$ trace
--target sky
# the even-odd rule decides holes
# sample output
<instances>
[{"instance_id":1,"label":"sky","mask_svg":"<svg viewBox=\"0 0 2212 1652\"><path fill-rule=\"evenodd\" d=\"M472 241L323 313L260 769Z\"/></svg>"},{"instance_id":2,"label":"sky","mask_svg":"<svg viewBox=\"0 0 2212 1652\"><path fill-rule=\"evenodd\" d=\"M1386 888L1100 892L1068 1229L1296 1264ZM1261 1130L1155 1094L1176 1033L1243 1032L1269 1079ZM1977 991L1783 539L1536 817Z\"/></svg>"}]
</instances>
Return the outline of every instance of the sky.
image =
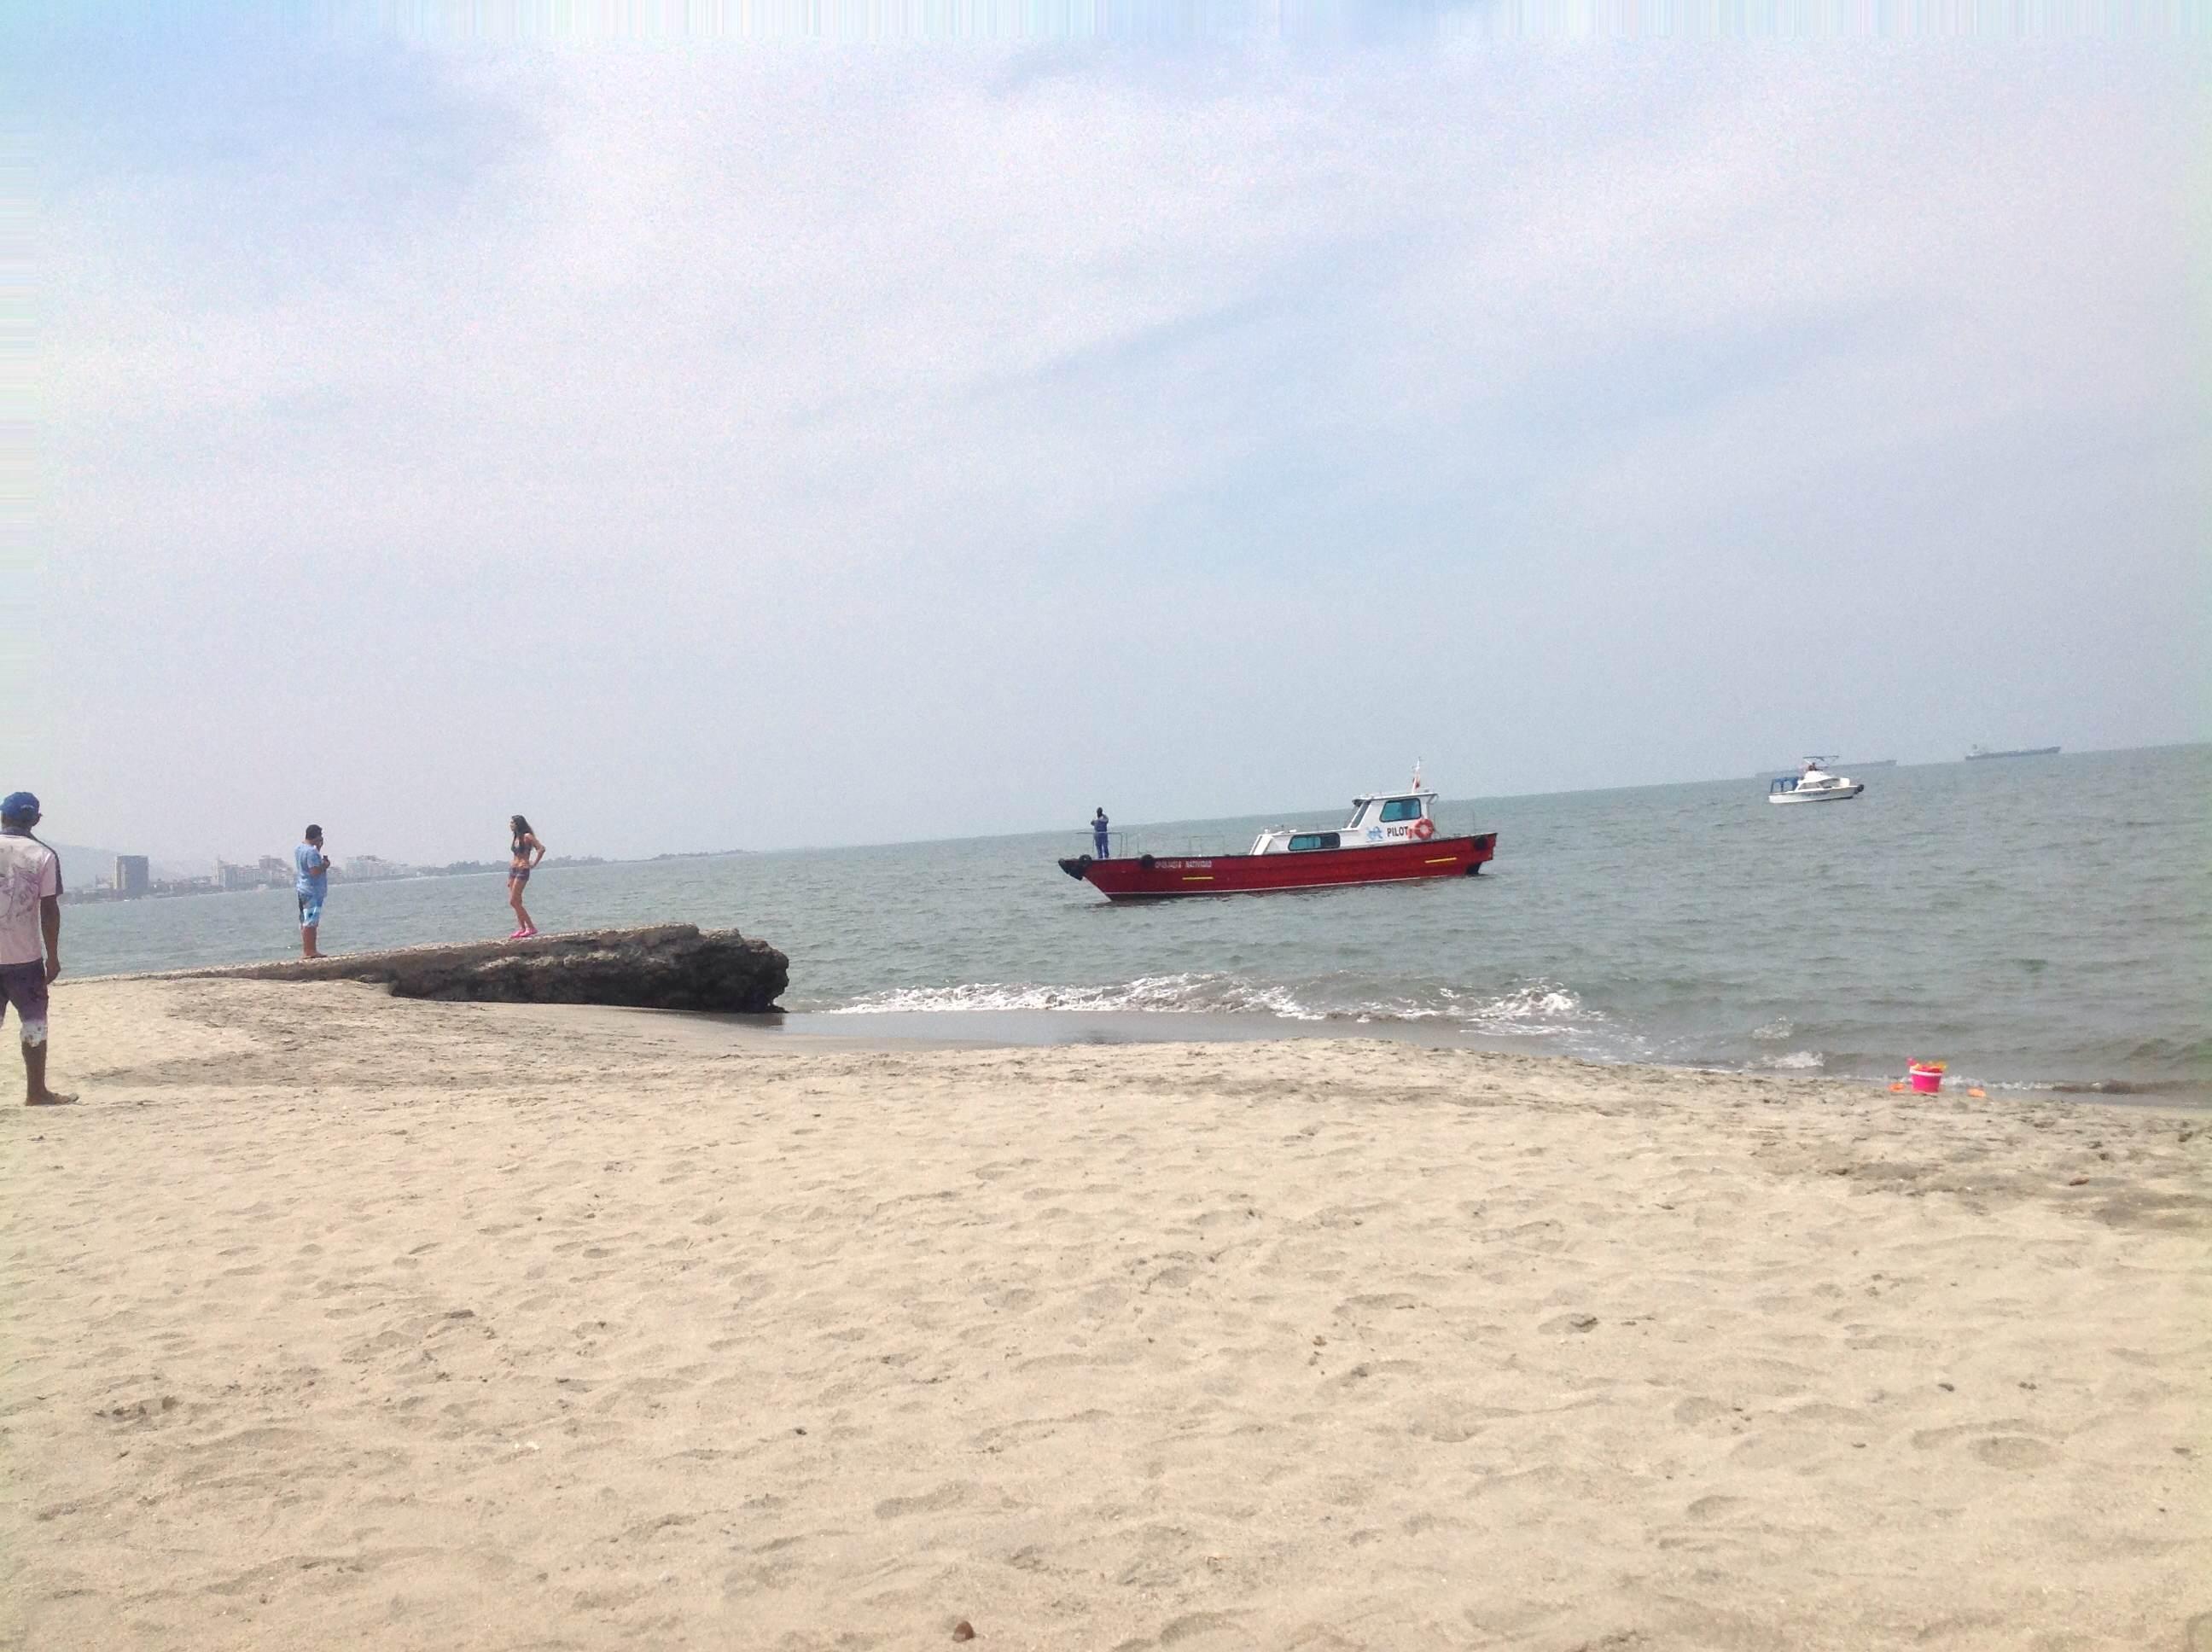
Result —
<instances>
[{"instance_id":1,"label":"sky","mask_svg":"<svg viewBox=\"0 0 2212 1652\"><path fill-rule=\"evenodd\" d=\"M27 274L11 385L27 504L9 518L0 782L40 792L55 836L176 859L283 853L313 817L335 849L428 862L498 856L519 810L556 852L617 855L952 835L1266 812L1396 783L1416 757L1452 799L1746 774L1810 752L1934 761L1978 743L2119 746L2212 738L2212 161L2201 39L1733 39L1502 29L1484 9L1344 7L1326 26L851 39L455 27L301 21L307 9L59 9L11 27L9 270Z\"/></svg>"}]
</instances>

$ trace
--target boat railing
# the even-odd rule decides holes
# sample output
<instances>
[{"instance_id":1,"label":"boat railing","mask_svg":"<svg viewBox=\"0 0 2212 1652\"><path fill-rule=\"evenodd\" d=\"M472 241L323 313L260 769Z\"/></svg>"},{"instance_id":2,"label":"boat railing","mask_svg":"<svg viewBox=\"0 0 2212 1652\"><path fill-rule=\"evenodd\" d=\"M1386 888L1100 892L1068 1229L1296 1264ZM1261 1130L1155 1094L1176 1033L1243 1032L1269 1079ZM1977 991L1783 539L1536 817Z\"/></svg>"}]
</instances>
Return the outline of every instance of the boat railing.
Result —
<instances>
[{"instance_id":1,"label":"boat railing","mask_svg":"<svg viewBox=\"0 0 2212 1652\"><path fill-rule=\"evenodd\" d=\"M1087 830L1081 836L1080 853L1096 859L1133 859L1149 853L1158 856L1180 855L1185 852L1179 847L1153 841L1148 835L1138 830L1110 829L1107 835L1107 850L1102 857L1098 852L1094 834Z\"/></svg>"},{"instance_id":2,"label":"boat railing","mask_svg":"<svg viewBox=\"0 0 2212 1652\"><path fill-rule=\"evenodd\" d=\"M1218 835L1162 835L1157 839L1137 830L1110 829L1107 835L1108 847L1106 856L1098 858L1094 834L1086 830L1081 835L1079 853L1097 858L1123 859L1137 858L1148 853L1158 858L1219 858L1240 852L1229 847L1227 840Z\"/></svg>"}]
</instances>

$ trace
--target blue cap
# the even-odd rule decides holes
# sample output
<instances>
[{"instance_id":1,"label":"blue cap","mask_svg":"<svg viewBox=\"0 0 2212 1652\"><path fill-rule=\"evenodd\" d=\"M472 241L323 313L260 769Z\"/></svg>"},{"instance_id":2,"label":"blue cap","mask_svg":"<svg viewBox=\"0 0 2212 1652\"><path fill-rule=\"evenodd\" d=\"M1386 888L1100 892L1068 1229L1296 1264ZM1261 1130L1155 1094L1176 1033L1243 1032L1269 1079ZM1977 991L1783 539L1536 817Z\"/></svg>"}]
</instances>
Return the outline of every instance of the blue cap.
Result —
<instances>
[{"instance_id":1,"label":"blue cap","mask_svg":"<svg viewBox=\"0 0 2212 1652\"><path fill-rule=\"evenodd\" d=\"M12 821L34 818L41 813L40 802L36 796L27 791L17 791L0 800L0 820Z\"/></svg>"}]
</instances>

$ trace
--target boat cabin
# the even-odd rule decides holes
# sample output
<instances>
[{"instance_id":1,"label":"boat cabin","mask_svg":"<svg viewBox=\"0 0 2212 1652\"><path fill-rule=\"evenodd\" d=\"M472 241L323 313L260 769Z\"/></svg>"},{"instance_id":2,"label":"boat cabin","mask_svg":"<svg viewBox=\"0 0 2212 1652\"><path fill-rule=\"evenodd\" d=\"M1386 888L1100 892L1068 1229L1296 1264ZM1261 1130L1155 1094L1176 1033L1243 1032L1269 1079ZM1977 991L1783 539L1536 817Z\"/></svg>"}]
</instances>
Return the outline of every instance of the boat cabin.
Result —
<instances>
[{"instance_id":1,"label":"boat cabin","mask_svg":"<svg viewBox=\"0 0 2212 1652\"><path fill-rule=\"evenodd\" d=\"M1427 789L1354 798L1352 815L1343 827L1332 830L1275 827L1260 832L1249 853L1254 855L1303 853L1376 847L1395 842L1427 841L1436 834L1432 810L1437 793Z\"/></svg>"}]
</instances>

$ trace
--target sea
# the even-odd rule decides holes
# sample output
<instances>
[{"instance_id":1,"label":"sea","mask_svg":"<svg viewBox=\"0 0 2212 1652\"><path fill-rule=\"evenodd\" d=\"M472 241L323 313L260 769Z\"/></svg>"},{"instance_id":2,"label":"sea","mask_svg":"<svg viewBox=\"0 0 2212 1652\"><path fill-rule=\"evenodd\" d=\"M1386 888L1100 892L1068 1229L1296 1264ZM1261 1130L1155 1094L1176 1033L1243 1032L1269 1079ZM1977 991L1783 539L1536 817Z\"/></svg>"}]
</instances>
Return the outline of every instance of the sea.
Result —
<instances>
[{"instance_id":1,"label":"sea","mask_svg":"<svg viewBox=\"0 0 2212 1652\"><path fill-rule=\"evenodd\" d=\"M1113 906L1054 864L1090 847L1087 830L541 870L529 890L532 914L548 932L680 920L763 936L790 957L789 1031L1018 1043L1304 1036L1378 1036L1586 1059L1892 1082L1915 1060L1948 1063L1947 1086L2101 1093L2205 1102L2212 1094L2212 745L1870 769L1866 793L1851 802L1772 808L1762 779L1451 800L1438 805L1440 829L1497 831L1498 859L1478 877L1421 884ZM74 976L283 957L297 948L290 893L254 891L68 908L64 952ZM511 922L499 876L334 884L322 928L325 949L349 951L504 935ZM1133 843L1159 854L1236 851L1265 825L1341 823L1344 804L1137 828Z\"/></svg>"}]
</instances>

